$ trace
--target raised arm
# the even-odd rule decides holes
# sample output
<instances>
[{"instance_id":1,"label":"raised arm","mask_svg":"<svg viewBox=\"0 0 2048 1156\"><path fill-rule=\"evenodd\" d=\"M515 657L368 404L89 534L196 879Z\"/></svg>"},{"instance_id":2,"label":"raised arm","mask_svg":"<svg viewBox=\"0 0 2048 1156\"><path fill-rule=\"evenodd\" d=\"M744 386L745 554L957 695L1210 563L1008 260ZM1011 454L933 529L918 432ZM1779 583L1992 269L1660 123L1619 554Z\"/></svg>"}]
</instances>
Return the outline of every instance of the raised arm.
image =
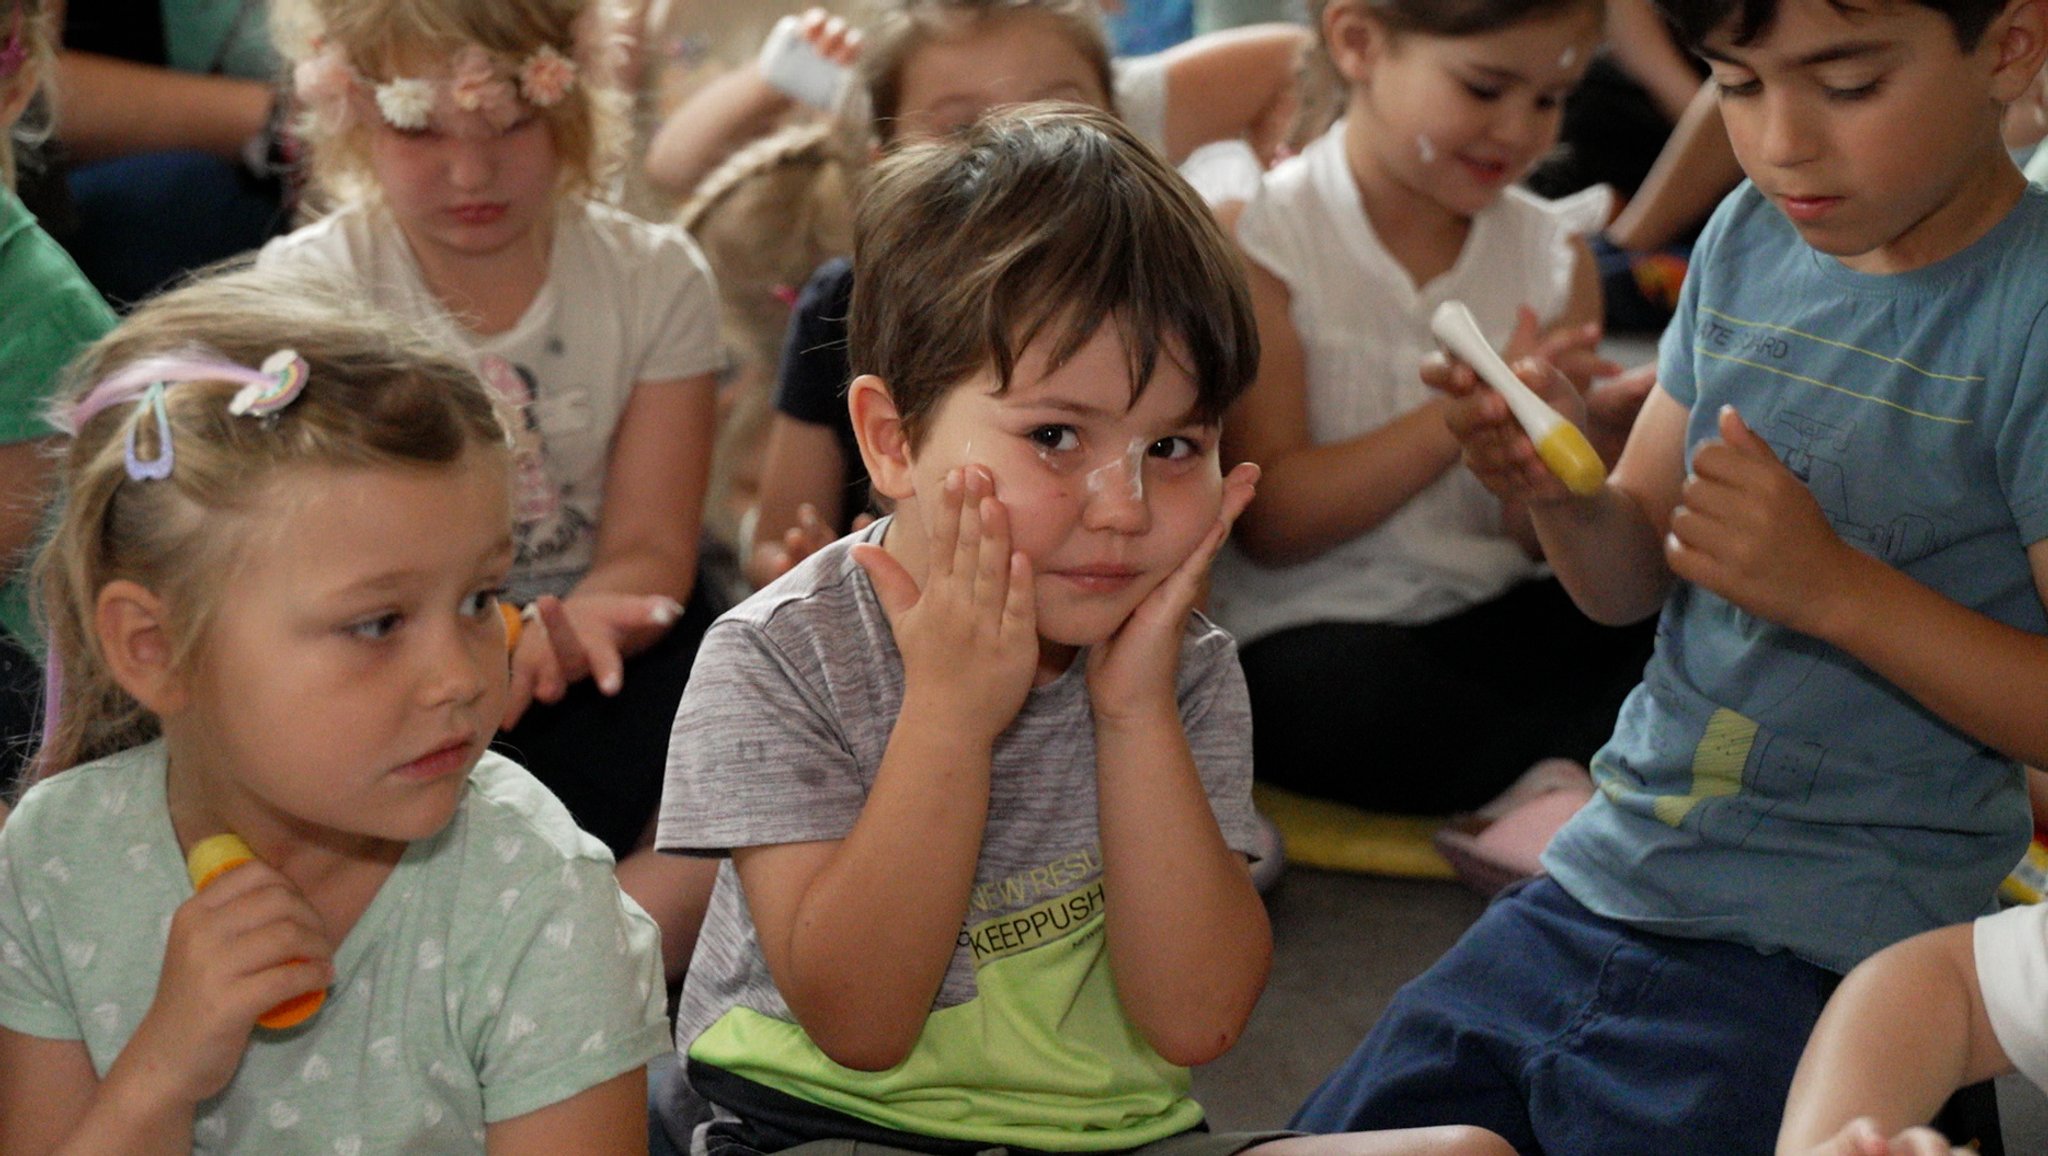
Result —
<instances>
[{"instance_id":1,"label":"raised arm","mask_svg":"<svg viewBox=\"0 0 2048 1156\"><path fill-rule=\"evenodd\" d=\"M1165 51L1161 58L1166 70L1165 141L1169 158L1177 163L1200 146L1222 140L1248 138L1263 160L1270 162L1291 125L1296 99L1296 73L1301 54L1312 38L1307 29L1293 24L1273 23L1247 26L1197 37Z\"/></svg>"},{"instance_id":2,"label":"raised arm","mask_svg":"<svg viewBox=\"0 0 2048 1156\"><path fill-rule=\"evenodd\" d=\"M991 749L1023 704L1039 659L1029 563L1010 549L1007 517L985 472L955 470L935 505L927 571L922 589L900 563L877 547L861 547L857 557L869 571L903 658L905 690L899 717L859 816L844 840L736 849L733 855L765 960L797 1022L825 1054L845 1067L879 1071L901 1063L916 1042L950 963L968 907L987 818Z\"/></svg>"},{"instance_id":3,"label":"raised arm","mask_svg":"<svg viewBox=\"0 0 2048 1156\"><path fill-rule=\"evenodd\" d=\"M1189 1067L1216 1059L1237 1040L1265 984L1272 953L1270 926L1243 858L1224 839L1193 756L1188 727L1229 727L1243 720L1209 713L1244 690L1234 659L1197 693L1208 693L1191 724L1183 721L1176 691L1183 633L1217 550L1251 495L1259 470L1243 463L1225 480L1222 510L1210 534L1180 567L1145 599L1109 641L1089 651L1088 681L1095 726L1098 800L1108 952L1120 1004L1154 1050L1170 1062Z\"/></svg>"}]
</instances>

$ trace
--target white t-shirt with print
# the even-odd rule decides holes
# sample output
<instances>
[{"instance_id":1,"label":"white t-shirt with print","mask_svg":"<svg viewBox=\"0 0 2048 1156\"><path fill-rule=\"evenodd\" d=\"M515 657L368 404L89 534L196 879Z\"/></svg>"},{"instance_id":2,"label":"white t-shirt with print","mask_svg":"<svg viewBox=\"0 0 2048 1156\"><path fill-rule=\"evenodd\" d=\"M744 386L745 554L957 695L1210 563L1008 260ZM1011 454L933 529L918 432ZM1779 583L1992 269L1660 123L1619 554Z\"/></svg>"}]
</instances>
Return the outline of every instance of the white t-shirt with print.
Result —
<instances>
[{"instance_id":1,"label":"white t-shirt with print","mask_svg":"<svg viewBox=\"0 0 2048 1156\"><path fill-rule=\"evenodd\" d=\"M543 593L566 594L592 564L612 436L632 390L640 383L674 381L720 370L725 364L714 281L701 253L682 230L645 221L595 201L573 200L559 208L546 281L521 318L506 332L482 337L463 326L434 296L394 220L379 206L357 203L265 246L258 265L297 262L359 278L372 301L402 316L425 320L453 343L472 352L486 380L524 394L527 428L517 432L536 445L545 480L522 493L518 548L509 595L523 603Z\"/></svg>"}]
</instances>

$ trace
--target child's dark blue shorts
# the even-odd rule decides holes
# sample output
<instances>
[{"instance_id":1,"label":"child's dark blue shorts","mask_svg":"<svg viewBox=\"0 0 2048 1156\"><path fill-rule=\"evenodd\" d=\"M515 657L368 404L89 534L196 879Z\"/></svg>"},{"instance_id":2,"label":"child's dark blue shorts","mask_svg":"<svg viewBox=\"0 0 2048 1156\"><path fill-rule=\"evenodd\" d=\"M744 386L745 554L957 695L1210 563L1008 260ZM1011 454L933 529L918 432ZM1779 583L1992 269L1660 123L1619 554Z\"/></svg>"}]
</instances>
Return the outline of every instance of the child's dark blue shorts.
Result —
<instances>
[{"instance_id":1,"label":"child's dark blue shorts","mask_svg":"<svg viewBox=\"0 0 2048 1156\"><path fill-rule=\"evenodd\" d=\"M1791 1078L1811 1029L1840 976L1784 952L1764 954L1741 944L1651 934L1593 914L1547 877L1501 897L1435 966L1399 991L1366 1040L1303 1106L1292 1126L1318 1133L1453 1124L1481 1125L1499 1133L1523 1153L1737 1156L1772 1151Z\"/></svg>"}]
</instances>

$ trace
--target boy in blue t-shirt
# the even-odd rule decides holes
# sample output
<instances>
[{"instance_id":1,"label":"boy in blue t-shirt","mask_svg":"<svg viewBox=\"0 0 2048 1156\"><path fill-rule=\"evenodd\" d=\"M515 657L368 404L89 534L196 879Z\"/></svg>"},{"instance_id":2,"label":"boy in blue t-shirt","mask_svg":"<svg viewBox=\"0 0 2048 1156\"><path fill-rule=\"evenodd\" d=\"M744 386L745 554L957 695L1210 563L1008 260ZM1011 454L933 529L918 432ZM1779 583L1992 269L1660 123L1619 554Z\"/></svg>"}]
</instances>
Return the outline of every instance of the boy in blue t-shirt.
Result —
<instances>
[{"instance_id":1,"label":"boy in blue t-shirt","mask_svg":"<svg viewBox=\"0 0 2048 1156\"><path fill-rule=\"evenodd\" d=\"M1710 64L1734 149L1751 181L1725 202L1701 238L1651 396L1606 487L1577 498L1546 472L1501 400L1462 367L1433 370L1472 468L1499 495L1529 503L1548 559L1583 610L1612 623L1662 612L1656 652L1593 768L1601 791L1545 854L1550 876L1495 904L1439 965L1402 991L1367 1041L1305 1106L1296 1123L1319 1130L1455 1121L1489 1126L1526 1152L1769 1152L1799 1051L1838 975L1889 942L1981 914L2029 837L2021 764L2047 758L2048 423L2040 420L2048 381L2048 195L2027 185L1999 141L2000 111L2028 87L2048 50L2048 16L2039 0L1667 0L1665 13ZM1574 418L1584 405L1548 368L1521 371Z\"/></svg>"}]
</instances>

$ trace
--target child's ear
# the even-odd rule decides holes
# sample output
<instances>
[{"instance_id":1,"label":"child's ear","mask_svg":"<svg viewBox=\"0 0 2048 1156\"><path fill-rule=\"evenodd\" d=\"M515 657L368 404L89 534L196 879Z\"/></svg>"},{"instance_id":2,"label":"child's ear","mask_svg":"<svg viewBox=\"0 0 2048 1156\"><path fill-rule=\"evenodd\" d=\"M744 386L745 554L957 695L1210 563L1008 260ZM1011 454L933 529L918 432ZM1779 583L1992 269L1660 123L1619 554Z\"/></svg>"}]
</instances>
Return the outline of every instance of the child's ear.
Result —
<instances>
[{"instance_id":1,"label":"child's ear","mask_svg":"<svg viewBox=\"0 0 2048 1156\"><path fill-rule=\"evenodd\" d=\"M178 709L185 702L185 689L174 664L174 648L164 601L152 591L132 580L120 579L103 586L96 602L94 626L101 651L116 683L146 709L160 716Z\"/></svg>"},{"instance_id":2,"label":"child's ear","mask_svg":"<svg viewBox=\"0 0 2048 1156\"><path fill-rule=\"evenodd\" d=\"M1384 23L1365 4L1344 0L1334 0L1323 11L1322 28L1324 42L1336 71L1350 84L1362 84L1369 81L1373 66L1384 53L1391 37Z\"/></svg>"},{"instance_id":3,"label":"child's ear","mask_svg":"<svg viewBox=\"0 0 2048 1156\"><path fill-rule=\"evenodd\" d=\"M884 381L875 375L860 375L849 385L848 398L849 413L873 490L891 499L899 501L915 493L911 478L911 450L898 409Z\"/></svg>"},{"instance_id":4,"label":"child's ear","mask_svg":"<svg viewBox=\"0 0 2048 1156\"><path fill-rule=\"evenodd\" d=\"M2033 84L2048 55L2048 0L2012 0L1985 32L1986 39L1993 42L1992 87L1994 98L2002 104L2010 104L2024 95Z\"/></svg>"}]
</instances>

